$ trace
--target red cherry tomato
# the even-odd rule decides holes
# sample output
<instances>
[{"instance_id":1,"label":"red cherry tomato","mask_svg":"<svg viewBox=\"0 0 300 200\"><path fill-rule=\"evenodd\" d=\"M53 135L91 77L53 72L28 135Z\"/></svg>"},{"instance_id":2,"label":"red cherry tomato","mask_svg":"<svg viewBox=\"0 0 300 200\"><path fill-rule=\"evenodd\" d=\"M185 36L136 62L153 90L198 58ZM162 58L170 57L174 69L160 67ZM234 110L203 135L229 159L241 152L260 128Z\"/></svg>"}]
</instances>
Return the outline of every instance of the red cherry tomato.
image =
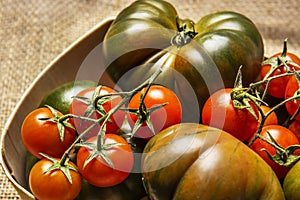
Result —
<instances>
[{"instance_id":1,"label":"red cherry tomato","mask_svg":"<svg viewBox=\"0 0 300 200\"><path fill-rule=\"evenodd\" d=\"M274 125L278 124L278 119L276 113L273 111L266 119L264 123L264 126L270 125ZM265 114L271 110L271 108L267 106L263 105L260 106L264 114ZM260 122L262 118L260 114L259 116L259 120Z\"/></svg>"},{"instance_id":2,"label":"red cherry tomato","mask_svg":"<svg viewBox=\"0 0 300 200\"><path fill-rule=\"evenodd\" d=\"M53 164L53 162L45 158L36 163L32 168L30 172L29 178L29 182L30 188L32 192L37 199L44 200L53 199L68 200L72 200L77 197L81 189L82 185L82 179L80 174L76 171L69 169L72 182L71 184L65 175L60 169L50 170L52 171L47 171ZM76 169L76 165L69 161L68 164L72 165Z\"/></svg>"},{"instance_id":3,"label":"red cherry tomato","mask_svg":"<svg viewBox=\"0 0 300 200\"><path fill-rule=\"evenodd\" d=\"M78 93L76 96L80 97L82 99L74 98L70 106L70 113L79 116L83 116L88 117L92 119L98 119L102 117L103 113L107 113L114 107L118 105L122 100L121 96L116 95L100 99L97 104L97 109L95 107L93 99L97 95L105 95L109 94L116 93L116 91L106 86L100 86L99 92L95 96L96 87L87 88ZM125 118L126 113L122 110L118 110L112 115L106 125L106 131L112 133L117 132L121 127ZM78 133L81 134L93 124L92 121L75 118L70 121L75 126ZM97 135L100 129L102 123L100 123L91 130L85 136L85 138L89 138ZM82 100L83 97L86 100Z\"/></svg>"},{"instance_id":4,"label":"red cherry tomato","mask_svg":"<svg viewBox=\"0 0 300 200\"><path fill-rule=\"evenodd\" d=\"M285 94L285 99L287 99L294 96L294 95L299 88L298 85L297 81L295 77L296 76L292 76L289 81L286 87ZM287 110L290 115L293 116L296 112L298 109L300 105L300 100L295 100L297 99L290 101L288 101L285 105ZM299 121L300 121L300 115L298 115L294 118Z\"/></svg>"},{"instance_id":5,"label":"red cherry tomato","mask_svg":"<svg viewBox=\"0 0 300 200\"><path fill-rule=\"evenodd\" d=\"M145 118L141 120L142 124L136 131L135 135L140 138L149 139L157 133L162 130L172 125L180 123L182 118L182 109L180 101L174 92L167 88L163 86L157 85L152 85L149 90L146 94L146 96L144 100L144 104L146 109L141 112L146 112ZM133 96L128 105L128 109L132 109L138 111L141 101L141 93L145 93L146 87ZM133 129L138 120L143 117L140 112L135 114L130 113L128 117L128 122ZM148 117L153 127L154 133L146 123ZM155 110L151 111L155 106L164 105L162 104L166 104L166 105Z\"/></svg>"},{"instance_id":6,"label":"red cherry tomato","mask_svg":"<svg viewBox=\"0 0 300 200\"><path fill-rule=\"evenodd\" d=\"M288 71L299 70L299 67L296 65L300 65L300 59L297 55L290 52L287 52L286 46L286 42L285 40L283 53L277 53L273 55L268 59L264 63L261 70L261 78L263 79L267 77L271 77L282 74L286 73ZM272 96L278 98L284 98L286 85L290 78L290 76L285 76L271 80L268 88L267 93ZM272 68L276 68L272 73L268 73ZM272 65L268 63L268 61L272 61ZM286 67L282 62L282 61L286 62Z\"/></svg>"},{"instance_id":7,"label":"red cherry tomato","mask_svg":"<svg viewBox=\"0 0 300 200\"><path fill-rule=\"evenodd\" d=\"M134 159L132 150L129 144L120 136L115 134L111 134L107 133L104 137L104 144L101 150L102 157L100 153L93 158L86 166L84 166L86 161L95 151L85 146L80 147L77 156L77 163L78 169L82 176L91 184L98 187L108 187L116 185L120 183L126 179L129 175L132 169L134 163ZM97 135L87 140L87 143L97 144ZM106 160L104 159L103 155L106 155L113 165L114 166L110 166ZM109 148L106 147L116 143L120 145Z\"/></svg>"},{"instance_id":8,"label":"red cherry tomato","mask_svg":"<svg viewBox=\"0 0 300 200\"><path fill-rule=\"evenodd\" d=\"M288 127L289 131L290 130L295 134L299 141L300 141L300 121L296 120L292 122Z\"/></svg>"},{"instance_id":9,"label":"red cherry tomato","mask_svg":"<svg viewBox=\"0 0 300 200\"><path fill-rule=\"evenodd\" d=\"M262 136L270 141L271 141L270 136L269 138L268 133L270 134L281 147L285 148L291 145L299 145L299 142L296 136L288 129L280 125L267 125L269 126L264 126L260 134ZM284 178L290 168L289 167L281 166L275 162L270 159L265 151L268 151L273 157L276 153L276 149L272 146L259 138L257 138L253 143L251 146L252 151L253 150L263 158L271 167L274 171L278 177L280 179ZM299 155L298 149L295 153Z\"/></svg>"},{"instance_id":10,"label":"red cherry tomato","mask_svg":"<svg viewBox=\"0 0 300 200\"><path fill-rule=\"evenodd\" d=\"M76 133L72 128L65 127L63 135L64 135L63 140L61 140L60 135L59 129L57 123L45 119L50 118L56 118L55 116L49 108L38 108L33 111L27 115L23 122L21 130L22 141L27 150L37 158L43 158L39 153L43 153L53 157L60 158L63 154L76 139ZM58 117L64 115L56 110Z\"/></svg>"},{"instance_id":11,"label":"red cherry tomato","mask_svg":"<svg viewBox=\"0 0 300 200\"><path fill-rule=\"evenodd\" d=\"M234 107L233 102L231 98L231 94L232 88L225 88L227 89L222 89L212 94L209 98L205 103L202 112L202 123L207 125L221 129L231 134L235 137L242 141L245 141L256 132L259 124L258 120L247 110L245 109L240 110ZM249 102L257 117L258 115L258 110L256 106L251 102Z\"/></svg>"}]
</instances>

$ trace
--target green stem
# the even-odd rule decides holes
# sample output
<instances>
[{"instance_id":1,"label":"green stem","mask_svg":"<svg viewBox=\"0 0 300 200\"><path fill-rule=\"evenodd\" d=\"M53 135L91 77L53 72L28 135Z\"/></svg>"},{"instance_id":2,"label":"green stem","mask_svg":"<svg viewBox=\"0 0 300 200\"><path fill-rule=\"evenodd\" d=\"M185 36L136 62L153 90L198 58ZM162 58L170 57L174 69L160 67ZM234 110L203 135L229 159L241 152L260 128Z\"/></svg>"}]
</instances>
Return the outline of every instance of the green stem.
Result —
<instances>
[{"instance_id":1,"label":"green stem","mask_svg":"<svg viewBox=\"0 0 300 200\"><path fill-rule=\"evenodd\" d=\"M132 97L134 95L139 91L145 87L151 85L153 82L159 75L162 71L162 70L161 66L153 75L141 84L132 90L128 92L123 93L123 98L121 102L113 108L105 115L102 118L104 117L104 120L102 124L98 133L97 144L97 149L100 151L104 143L104 136L105 134L103 130L106 123L112 115L124 105L128 103Z\"/></svg>"},{"instance_id":2,"label":"green stem","mask_svg":"<svg viewBox=\"0 0 300 200\"><path fill-rule=\"evenodd\" d=\"M286 104L287 102L292 101L298 98L300 98L300 95L296 95L298 96L294 96L284 100L279 103L273 107L266 113L262 115L262 121L261 121L257 131L255 135L250 141L248 144L248 146L251 146L253 143L259 136L265 121L268 116L273 112L275 112L275 110L280 109L278 108ZM260 106L256 107L260 110L261 113L262 111Z\"/></svg>"},{"instance_id":3,"label":"green stem","mask_svg":"<svg viewBox=\"0 0 300 200\"><path fill-rule=\"evenodd\" d=\"M140 85L138 86L134 89L128 92L123 92L110 94L102 95L98 97L96 97L96 102L100 99L105 96L112 95L121 95L123 98L121 102L104 115L100 118L96 120L85 117L69 114L65 115L60 118L61 121L65 120L69 118L77 118L94 122L93 124L80 134L68 149L66 150L61 158L60 163L62 165L64 165L66 160L68 157L68 155L76 144L91 130L98 124L102 122L98 136L97 141L97 149L100 151L104 143L104 132L103 130L104 126L111 116L114 113L124 105L127 104L134 94L135 94L143 88L148 85L152 84L153 82L158 76L162 71L162 68L159 68L154 74Z\"/></svg>"}]
</instances>

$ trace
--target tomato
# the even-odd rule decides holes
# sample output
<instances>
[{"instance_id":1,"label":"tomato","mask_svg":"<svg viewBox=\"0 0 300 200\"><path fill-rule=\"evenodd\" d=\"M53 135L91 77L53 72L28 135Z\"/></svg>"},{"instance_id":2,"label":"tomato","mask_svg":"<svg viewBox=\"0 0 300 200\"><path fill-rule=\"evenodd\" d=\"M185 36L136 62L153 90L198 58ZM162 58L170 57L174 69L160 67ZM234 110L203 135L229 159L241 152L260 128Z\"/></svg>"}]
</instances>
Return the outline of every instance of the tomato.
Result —
<instances>
[{"instance_id":1,"label":"tomato","mask_svg":"<svg viewBox=\"0 0 300 200\"><path fill-rule=\"evenodd\" d=\"M296 136L288 129L280 125L269 125L263 127L261 133L259 134L270 141L271 141L269 135L268 137L268 133L270 134L281 147L286 148L291 145L298 145L300 144ZM271 160L267 155L265 151L269 152L273 157L276 153L276 149L274 147L258 138L258 139L255 140L251 146L251 150L252 149L264 159L271 167L275 172L279 179L280 179L284 178L287 173L290 169L290 167L288 167L282 166ZM299 151L295 152L295 153L299 154Z\"/></svg>"},{"instance_id":2,"label":"tomato","mask_svg":"<svg viewBox=\"0 0 300 200\"><path fill-rule=\"evenodd\" d=\"M97 86L97 83L89 80L75 80L77 81L73 81L65 83L53 89L45 95L40 104L40 107L45 107L43 106L48 105L54 108L64 114L68 114L70 111L70 105L72 101L74 96L82 90L88 88L92 87Z\"/></svg>"},{"instance_id":3,"label":"tomato","mask_svg":"<svg viewBox=\"0 0 300 200\"><path fill-rule=\"evenodd\" d=\"M37 199L44 200L52 200L56 199L65 200L73 200L79 193L81 189L82 183L82 179L80 175L77 171L69 170L72 182L71 184L68 179L64 173L59 169L48 171L49 167L53 165L52 161L45 158L36 163L32 168L30 172L29 178L29 182L30 188L32 192ZM71 162L67 163L71 165L76 169L76 165Z\"/></svg>"},{"instance_id":4,"label":"tomato","mask_svg":"<svg viewBox=\"0 0 300 200\"><path fill-rule=\"evenodd\" d=\"M296 120L294 120L288 127L289 131L290 130L295 134L299 141L300 141L300 121Z\"/></svg>"},{"instance_id":5,"label":"tomato","mask_svg":"<svg viewBox=\"0 0 300 200\"><path fill-rule=\"evenodd\" d=\"M119 184L109 187L97 187L91 184L84 180L82 189L79 195L76 199L81 200L99 199L104 200L109 200L113 199L122 200L129 200L127 199L136 200L140 200L144 196L146 196L146 192L143 185L141 170L141 154L143 151L144 145L141 145L137 140L145 142L146 141L134 137L132 138L130 134L125 134L121 136L130 144L130 145L134 154L134 165L132 170L128 177L123 181Z\"/></svg>"},{"instance_id":6,"label":"tomato","mask_svg":"<svg viewBox=\"0 0 300 200\"><path fill-rule=\"evenodd\" d=\"M283 189L285 194L286 200L295 200L299 199L300 195L300 162L298 161L291 169L287 174L283 182Z\"/></svg>"},{"instance_id":7,"label":"tomato","mask_svg":"<svg viewBox=\"0 0 300 200\"><path fill-rule=\"evenodd\" d=\"M143 82L145 77L150 77L159 66L165 68L154 83L164 85L176 93L182 103L184 121L199 121L200 111L194 107L202 107L209 94L223 87L232 87L239 67L242 66L244 84L248 84L255 80L259 74L264 55L264 49L262 37L254 23L244 15L234 12L217 12L204 16L198 21L194 22L189 19L181 19L175 8L169 2L160 0L142 0L134 2L119 13L107 32L103 43L104 61L108 67L107 71L115 82L124 90L132 89Z\"/></svg>"},{"instance_id":8,"label":"tomato","mask_svg":"<svg viewBox=\"0 0 300 200\"><path fill-rule=\"evenodd\" d=\"M92 119L97 119L101 118L104 114L108 112L122 101L122 99L120 96L116 96L106 97L106 99L100 99L97 104L97 108L93 105L95 104L94 99L95 98L94 93L96 93L96 87L93 87L82 90L75 96L87 99L84 101L80 99L74 98L70 106L70 113L74 115L80 116L84 116L88 117ZM110 118L106 125L106 131L112 133L117 132L121 127L125 118L126 112L119 110L113 114ZM81 134L93 124L93 122L76 118L73 118L71 121L76 128L77 132ZM116 93L116 91L109 87L105 86L100 86L99 85L100 89L96 95L104 95ZM97 135L100 129L102 122L100 124L94 127L89 133L85 135L85 138L89 138Z\"/></svg>"},{"instance_id":9,"label":"tomato","mask_svg":"<svg viewBox=\"0 0 300 200\"><path fill-rule=\"evenodd\" d=\"M141 200L142 197L146 196L145 189L144 191L141 175L137 173L133 173L121 183L117 185L110 187L97 187L92 185L85 181L83 183L82 189L80 193L76 199L81 200L101 199L102 200L110 200L114 199L119 200Z\"/></svg>"},{"instance_id":10,"label":"tomato","mask_svg":"<svg viewBox=\"0 0 300 200\"><path fill-rule=\"evenodd\" d=\"M115 134L111 134L107 133L104 138L104 144L99 151L96 156L85 166L85 162L89 156L96 152L91 149L84 146L80 147L77 156L77 165L79 171L82 175L89 183L98 187L108 187L113 186L119 184L126 179L129 175L132 169L134 161L132 150L129 144L120 136ZM96 145L97 141L97 135L87 140L87 143L91 143ZM113 163L111 167L104 158L103 155ZM109 147L109 145L116 144L114 143L121 144L120 146Z\"/></svg>"},{"instance_id":11,"label":"tomato","mask_svg":"<svg viewBox=\"0 0 300 200\"><path fill-rule=\"evenodd\" d=\"M142 162L143 175L146 189L150 199L203 199L208 200L235 199L254 200L252 199L271 200L284 200L284 195L280 183L271 168L255 153L243 143L224 131L214 128L199 124L183 123L168 128L156 135L147 143L143 153Z\"/></svg>"},{"instance_id":12,"label":"tomato","mask_svg":"<svg viewBox=\"0 0 300 200\"><path fill-rule=\"evenodd\" d=\"M37 108L28 114L24 120L21 129L22 141L27 150L37 158L41 158L43 157L39 154L42 153L58 158L62 156L63 154L76 139L76 132L72 129L65 126L63 133L63 138L62 138L59 130L58 123L53 121L45 120L45 118L52 118L56 120L63 114L57 111L57 118L54 114L49 108Z\"/></svg>"},{"instance_id":13,"label":"tomato","mask_svg":"<svg viewBox=\"0 0 300 200\"><path fill-rule=\"evenodd\" d=\"M141 94L146 92L147 88L144 88L133 96L128 105L128 109L135 110L135 113L130 113L128 119L129 124L133 129L136 124L141 118L141 126L135 131L135 136L146 139L150 139L154 135L160 131L170 126L181 122L182 116L182 111L181 104L178 98L174 92L167 88L163 86L157 85L152 85L146 95L144 100L144 104L147 110L140 112L139 109L141 102ZM153 127L154 132L150 129L146 122L149 119ZM157 106L161 106L164 105L164 106L157 109L153 109ZM145 112L144 117L141 113Z\"/></svg>"},{"instance_id":14,"label":"tomato","mask_svg":"<svg viewBox=\"0 0 300 200\"><path fill-rule=\"evenodd\" d=\"M287 84L285 92L285 99L287 99L294 96L297 90L299 89L297 81L295 76L292 76ZM287 110L289 114L293 116L296 112L298 109L300 105L300 100L296 99L298 100L294 99L296 100L289 101L286 103L285 104ZM300 121L300 115L298 115L294 118L299 121Z\"/></svg>"},{"instance_id":15,"label":"tomato","mask_svg":"<svg viewBox=\"0 0 300 200\"><path fill-rule=\"evenodd\" d=\"M262 79L263 79L283 74L289 71L298 70L299 70L299 66L296 65L300 65L300 59L297 55L290 52L287 52L286 41L284 43L284 48L282 53L277 53L273 55L263 63L263 64L260 75ZM278 98L284 98L285 94L285 89L288 82L290 78L290 76L284 76L271 80L269 86L267 90L267 93L272 96ZM286 64L286 67L282 62L283 60Z\"/></svg>"},{"instance_id":16,"label":"tomato","mask_svg":"<svg viewBox=\"0 0 300 200\"><path fill-rule=\"evenodd\" d=\"M234 107L233 102L231 98L231 94L232 88L225 88L227 89L222 89L218 91L211 95L204 105L202 112L202 124L207 125L221 129L231 134L235 137L242 141L245 141L256 132L259 124L258 120L246 109L238 109ZM258 110L256 106L251 102L249 102L256 116L258 116Z\"/></svg>"},{"instance_id":17,"label":"tomato","mask_svg":"<svg viewBox=\"0 0 300 200\"><path fill-rule=\"evenodd\" d=\"M278 119L276 113L273 111L266 119L264 123L264 126L269 125L273 125L278 124ZM265 114L271 110L271 108L267 106L263 105L260 106L264 114ZM259 120L260 122L262 118L260 114L259 115Z\"/></svg>"}]
</instances>

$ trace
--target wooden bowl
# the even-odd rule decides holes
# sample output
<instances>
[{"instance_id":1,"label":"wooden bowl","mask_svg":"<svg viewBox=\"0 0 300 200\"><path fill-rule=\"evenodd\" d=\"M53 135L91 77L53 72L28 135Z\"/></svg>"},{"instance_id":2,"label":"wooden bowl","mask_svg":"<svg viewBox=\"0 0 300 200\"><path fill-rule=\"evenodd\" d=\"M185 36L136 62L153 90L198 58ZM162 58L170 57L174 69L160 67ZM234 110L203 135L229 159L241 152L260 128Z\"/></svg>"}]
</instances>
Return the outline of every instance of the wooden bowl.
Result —
<instances>
[{"instance_id":1,"label":"wooden bowl","mask_svg":"<svg viewBox=\"0 0 300 200\"><path fill-rule=\"evenodd\" d=\"M37 77L26 91L10 116L3 130L0 145L1 150L0 154L0 162L4 170L4 172L23 200L31 199L35 199L28 187L25 176L26 150L22 143L21 136L21 125L26 115L34 109L38 107L44 95L56 87L64 83L76 80L82 80L87 79L96 81L111 86L113 83L108 76L109 75L104 74L104 65L101 56L101 44L108 28L114 19L112 17L104 20L97 25L77 40L64 51L45 68Z\"/></svg>"}]
</instances>

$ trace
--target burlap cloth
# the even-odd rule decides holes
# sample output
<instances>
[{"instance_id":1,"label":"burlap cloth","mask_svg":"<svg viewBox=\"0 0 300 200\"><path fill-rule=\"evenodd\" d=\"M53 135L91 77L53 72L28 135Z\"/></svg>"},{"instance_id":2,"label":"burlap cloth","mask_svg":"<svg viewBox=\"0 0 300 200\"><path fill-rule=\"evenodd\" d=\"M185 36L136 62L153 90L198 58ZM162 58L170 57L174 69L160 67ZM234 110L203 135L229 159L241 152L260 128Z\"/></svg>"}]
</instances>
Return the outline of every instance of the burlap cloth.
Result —
<instances>
[{"instance_id":1,"label":"burlap cloth","mask_svg":"<svg viewBox=\"0 0 300 200\"><path fill-rule=\"evenodd\" d=\"M95 25L100 21L109 16L115 16L120 10L134 0L39 0L0 0L0 20L1 24L0 33L0 87L1 91L0 106L0 132L2 131L5 123L16 104L25 90L44 67L75 40ZM169 0L177 9L181 17L190 18L195 20L202 16L211 12L222 10L233 10L244 14L253 20L259 29L264 39L266 56L282 50L282 42L284 38L289 38L289 50L300 55L300 40L299 13L300 0L294 0L287 1L279 0L260 0L254 1L244 0L240 1L226 0ZM0 199L20 199L20 198L6 177L1 168L0 173Z\"/></svg>"}]
</instances>

